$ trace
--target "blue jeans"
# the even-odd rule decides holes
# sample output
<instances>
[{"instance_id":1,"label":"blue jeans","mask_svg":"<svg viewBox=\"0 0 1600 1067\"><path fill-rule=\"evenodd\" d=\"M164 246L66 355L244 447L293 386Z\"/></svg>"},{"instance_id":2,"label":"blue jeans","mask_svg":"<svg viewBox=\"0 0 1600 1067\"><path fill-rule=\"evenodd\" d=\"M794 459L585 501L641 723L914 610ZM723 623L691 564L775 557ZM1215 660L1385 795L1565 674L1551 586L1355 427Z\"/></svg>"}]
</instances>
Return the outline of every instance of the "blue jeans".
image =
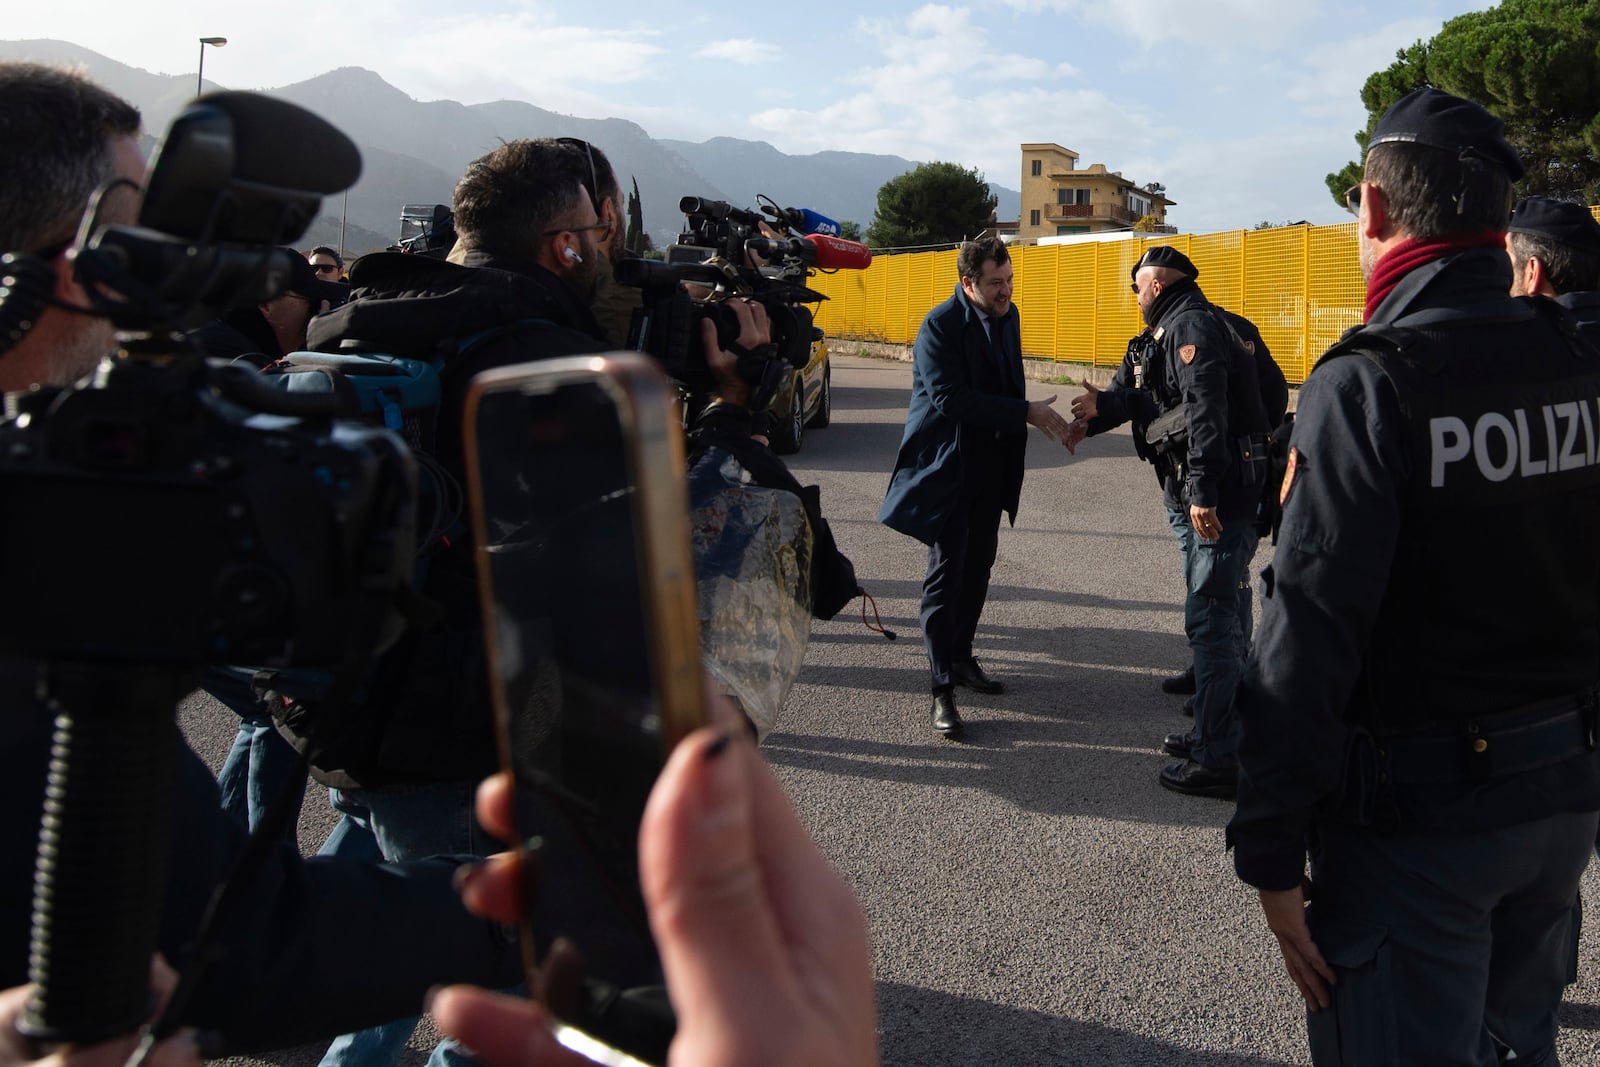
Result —
<instances>
[{"instance_id":1,"label":"blue jeans","mask_svg":"<svg viewBox=\"0 0 1600 1067\"><path fill-rule=\"evenodd\" d=\"M1259 539L1251 523L1240 521L1226 525L1217 541L1206 541L1195 534L1187 512L1168 508L1168 520L1178 540L1186 584L1185 631L1190 644L1196 678L1194 741L1190 758L1212 770L1236 768L1239 727L1233 699L1250 645L1250 567Z\"/></svg>"},{"instance_id":2,"label":"blue jeans","mask_svg":"<svg viewBox=\"0 0 1600 1067\"><path fill-rule=\"evenodd\" d=\"M215 669L206 671L202 685L206 692L240 716L240 728L217 778L223 811L252 832L273 803L282 795L290 795L282 839L297 847L297 825L306 787L306 768L296 750L276 731L270 716L262 709L251 685L238 673Z\"/></svg>"},{"instance_id":3,"label":"blue jeans","mask_svg":"<svg viewBox=\"0 0 1600 1067\"><path fill-rule=\"evenodd\" d=\"M500 846L479 828L473 810L475 782L440 782L356 790L329 789L330 803L343 817L325 843L320 854L395 862L437 855L486 855ZM420 1017L410 1017L335 1038L323 1056L320 1067L393 1067L398 1061ZM434 1067L476 1067L453 1041L446 1040L434 1049L428 1061Z\"/></svg>"}]
</instances>

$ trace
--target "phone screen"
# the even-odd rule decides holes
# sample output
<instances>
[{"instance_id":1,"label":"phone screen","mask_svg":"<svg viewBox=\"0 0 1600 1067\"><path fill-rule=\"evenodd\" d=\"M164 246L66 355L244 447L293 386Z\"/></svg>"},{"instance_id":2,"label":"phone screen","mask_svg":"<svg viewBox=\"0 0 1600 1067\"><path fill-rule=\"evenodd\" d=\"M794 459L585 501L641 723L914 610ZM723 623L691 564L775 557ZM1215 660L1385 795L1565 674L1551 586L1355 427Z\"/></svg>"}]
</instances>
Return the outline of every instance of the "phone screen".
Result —
<instances>
[{"instance_id":1,"label":"phone screen","mask_svg":"<svg viewBox=\"0 0 1600 1067\"><path fill-rule=\"evenodd\" d=\"M476 379L468 411L469 495L472 501L490 668L503 760L518 782L518 836L539 838L539 884L525 947L531 967L553 935L575 941L592 974L621 985L646 984L654 959L637 887L636 838L645 801L670 747L703 717L680 434L673 419L664 376L640 356L555 360L491 372Z\"/></svg>"}]
</instances>

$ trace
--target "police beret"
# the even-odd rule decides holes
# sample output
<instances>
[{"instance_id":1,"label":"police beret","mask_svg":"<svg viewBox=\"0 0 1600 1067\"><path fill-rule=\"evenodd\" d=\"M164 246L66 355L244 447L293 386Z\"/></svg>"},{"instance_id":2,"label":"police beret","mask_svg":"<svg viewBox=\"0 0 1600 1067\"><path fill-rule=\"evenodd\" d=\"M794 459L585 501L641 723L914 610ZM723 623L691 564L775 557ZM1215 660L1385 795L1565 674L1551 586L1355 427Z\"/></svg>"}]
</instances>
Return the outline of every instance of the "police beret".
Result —
<instances>
[{"instance_id":1,"label":"police beret","mask_svg":"<svg viewBox=\"0 0 1600 1067\"><path fill-rule=\"evenodd\" d=\"M1561 201L1543 197L1530 197L1517 202L1507 230L1540 236L1587 254L1600 255L1600 225L1587 207L1577 203Z\"/></svg>"},{"instance_id":2,"label":"police beret","mask_svg":"<svg viewBox=\"0 0 1600 1067\"><path fill-rule=\"evenodd\" d=\"M1500 166L1514 182L1523 176L1524 168L1516 152L1503 137L1503 122L1475 103L1431 88L1414 91L1390 107L1379 120L1368 142L1368 149L1384 143L1407 142L1426 145L1453 153L1462 159L1477 158Z\"/></svg>"},{"instance_id":3,"label":"police beret","mask_svg":"<svg viewBox=\"0 0 1600 1067\"><path fill-rule=\"evenodd\" d=\"M1148 248L1131 269L1130 276L1134 276L1141 267L1164 267L1174 269L1193 279L1198 277L1199 270L1188 257L1174 247L1161 245Z\"/></svg>"}]
</instances>

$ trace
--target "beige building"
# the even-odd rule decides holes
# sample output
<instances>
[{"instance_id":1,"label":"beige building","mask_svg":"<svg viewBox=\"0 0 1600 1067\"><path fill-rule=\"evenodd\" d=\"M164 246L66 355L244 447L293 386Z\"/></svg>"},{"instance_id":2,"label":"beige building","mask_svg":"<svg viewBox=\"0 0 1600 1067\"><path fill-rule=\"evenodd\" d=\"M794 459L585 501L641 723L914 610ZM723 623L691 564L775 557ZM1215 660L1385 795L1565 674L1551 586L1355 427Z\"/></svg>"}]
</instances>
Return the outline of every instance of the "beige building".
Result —
<instances>
[{"instance_id":1,"label":"beige building","mask_svg":"<svg viewBox=\"0 0 1600 1067\"><path fill-rule=\"evenodd\" d=\"M1022 144L1021 211L1017 236L1024 241L1043 237L1133 229L1146 215L1153 219L1146 232L1175 234L1176 228L1165 223L1165 209L1176 204L1165 196L1165 187L1154 182L1143 187L1098 163L1079 169L1079 154L1052 142Z\"/></svg>"}]
</instances>

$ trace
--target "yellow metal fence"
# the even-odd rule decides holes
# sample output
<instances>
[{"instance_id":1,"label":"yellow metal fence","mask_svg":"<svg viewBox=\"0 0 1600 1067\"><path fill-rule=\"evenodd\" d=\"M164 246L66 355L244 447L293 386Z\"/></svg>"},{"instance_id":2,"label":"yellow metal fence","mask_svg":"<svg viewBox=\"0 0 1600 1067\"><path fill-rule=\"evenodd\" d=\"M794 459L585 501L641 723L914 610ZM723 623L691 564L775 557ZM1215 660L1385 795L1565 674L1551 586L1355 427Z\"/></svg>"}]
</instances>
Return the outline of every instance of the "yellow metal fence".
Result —
<instances>
[{"instance_id":1,"label":"yellow metal fence","mask_svg":"<svg viewBox=\"0 0 1600 1067\"><path fill-rule=\"evenodd\" d=\"M1060 361L1112 366L1120 364L1128 340L1143 326L1129 285L1130 269L1149 246L1170 244L1186 254L1200 270L1199 284L1210 300L1252 319L1290 382L1301 383L1316 360L1346 328L1361 322L1365 290L1358 266L1355 222L1325 227L1301 226L1062 245L1013 246L1014 300L1020 311L1024 355ZM809 285L831 298L818 306L817 323L831 336L910 344L927 311L950 296L956 284L955 250L878 257L866 271L844 271L812 278Z\"/></svg>"}]
</instances>

